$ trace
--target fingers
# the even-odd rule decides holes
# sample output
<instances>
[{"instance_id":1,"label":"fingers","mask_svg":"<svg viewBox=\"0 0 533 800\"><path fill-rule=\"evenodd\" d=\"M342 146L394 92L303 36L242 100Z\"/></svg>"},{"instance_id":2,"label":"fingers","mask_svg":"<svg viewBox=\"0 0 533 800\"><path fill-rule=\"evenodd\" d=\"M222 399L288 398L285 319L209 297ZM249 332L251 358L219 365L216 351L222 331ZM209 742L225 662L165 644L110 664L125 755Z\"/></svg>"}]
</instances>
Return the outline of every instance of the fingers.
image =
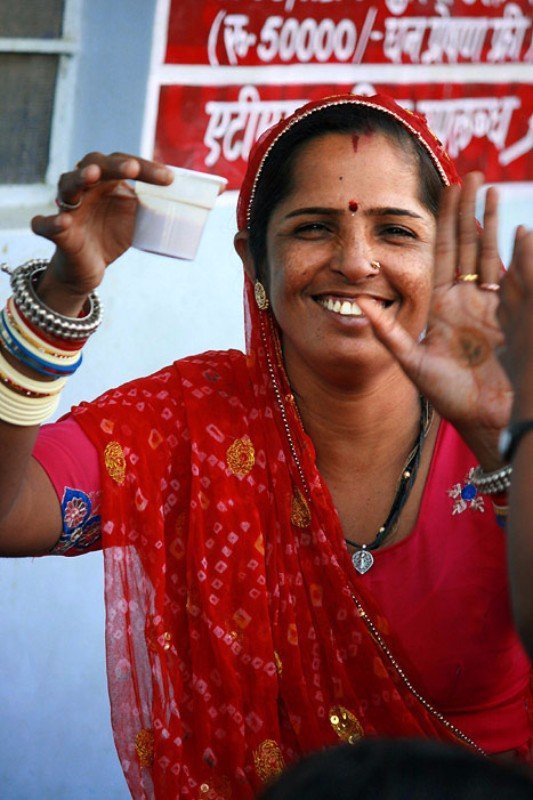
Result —
<instances>
[{"instance_id":1,"label":"fingers","mask_svg":"<svg viewBox=\"0 0 533 800\"><path fill-rule=\"evenodd\" d=\"M376 337L391 353L397 360L407 375L415 382L419 369L422 349L413 339L400 323L390 317L385 310L369 298L359 297L357 301L365 315L369 320Z\"/></svg>"},{"instance_id":2,"label":"fingers","mask_svg":"<svg viewBox=\"0 0 533 800\"><path fill-rule=\"evenodd\" d=\"M493 186L487 190L483 222L483 229L480 234L479 255L479 278L480 284L497 284L501 280L503 272L503 266L500 258L498 246L498 192Z\"/></svg>"},{"instance_id":3,"label":"fingers","mask_svg":"<svg viewBox=\"0 0 533 800\"><path fill-rule=\"evenodd\" d=\"M452 284L456 275L457 253L457 243L456 222L459 201L461 193L461 186L453 185L444 189L437 218L437 223L435 245L435 263L434 282L436 287Z\"/></svg>"},{"instance_id":4,"label":"fingers","mask_svg":"<svg viewBox=\"0 0 533 800\"><path fill-rule=\"evenodd\" d=\"M472 172L465 177L458 205L457 224L458 245L457 252L457 275L473 274L477 273L478 251L478 227L475 214L477 192L483 182L483 174L478 172Z\"/></svg>"},{"instance_id":5,"label":"fingers","mask_svg":"<svg viewBox=\"0 0 533 800\"><path fill-rule=\"evenodd\" d=\"M516 231L511 262L509 269L509 275L512 276L522 290L531 292L533 288L533 231L528 231L525 226L519 225Z\"/></svg>"},{"instance_id":6,"label":"fingers","mask_svg":"<svg viewBox=\"0 0 533 800\"><path fill-rule=\"evenodd\" d=\"M62 201L72 205L77 203L85 192L104 181L111 182L133 179L160 185L167 185L172 182L173 174L164 165L122 153L115 153L108 155L96 152L92 152L83 157L74 170L64 173L60 178L58 184L58 196Z\"/></svg>"},{"instance_id":7,"label":"fingers","mask_svg":"<svg viewBox=\"0 0 533 800\"><path fill-rule=\"evenodd\" d=\"M475 214L477 193L483 182L483 175L479 171L467 174L462 187L455 186L447 187L444 192L437 220L437 227L435 251L435 286L451 285L457 278L464 283L474 283L495 289L502 276L502 266L498 249L498 193L493 187L489 188L486 195L483 228L477 222ZM478 276L473 279L467 276Z\"/></svg>"},{"instance_id":8,"label":"fingers","mask_svg":"<svg viewBox=\"0 0 533 800\"><path fill-rule=\"evenodd\" d=\"M56 243L58 238L63 233L68 230L73 221L68 213L62 213L51 216L36 215L31 221L31 228L34 233Z\"/></svg>"},{"instance_id":9,"label":"fingers","mask_svg":"<svg viewBox=\"0 0 533 800\"><path fill-rule=\"evenodd\" d=\"M524 226L519 226L516 231L512 260L508 271L501 281L500 301L497 312L498 319L503 329L507 330L511 324L516 323L520 308L526 297L533 295L533 231L527 231Z\"/></svg>"},{"instance_id":10,"label":"fingers","mask_svg":"<svg viewBox=\"0 0 533 800\"><path fill-rule=\"evenodd\" d=\"M163 164L120 152L116 152L109 155L104 155L100 153L91 153L85 156L77 165L78 169L84 169L96 164L101 170L100 180L112 180L133 179L160 185L166 185L172 182L173 176L172 172Z\"/></svg>"}]
</instances>

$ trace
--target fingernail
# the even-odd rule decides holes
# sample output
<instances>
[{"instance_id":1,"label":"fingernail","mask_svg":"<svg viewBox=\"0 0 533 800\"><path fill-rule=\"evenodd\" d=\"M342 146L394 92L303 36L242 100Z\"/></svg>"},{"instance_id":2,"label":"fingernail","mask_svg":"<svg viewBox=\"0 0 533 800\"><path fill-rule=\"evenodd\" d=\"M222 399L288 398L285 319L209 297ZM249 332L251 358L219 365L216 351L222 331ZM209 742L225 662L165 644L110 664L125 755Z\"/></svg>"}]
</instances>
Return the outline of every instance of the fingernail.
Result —
<instances>
[{"instance_id":1,"label":"fingernail","mask_svg":"<svg viewBox=\"0 0 533 800\"><path fill-rule=\"evenodd\" d=\"M160 167L156 169L156 177L161 180L165 180L170 182L173 178L173 174L171 170L170 170L165 167Z\"/></svg>"}]
</instances>

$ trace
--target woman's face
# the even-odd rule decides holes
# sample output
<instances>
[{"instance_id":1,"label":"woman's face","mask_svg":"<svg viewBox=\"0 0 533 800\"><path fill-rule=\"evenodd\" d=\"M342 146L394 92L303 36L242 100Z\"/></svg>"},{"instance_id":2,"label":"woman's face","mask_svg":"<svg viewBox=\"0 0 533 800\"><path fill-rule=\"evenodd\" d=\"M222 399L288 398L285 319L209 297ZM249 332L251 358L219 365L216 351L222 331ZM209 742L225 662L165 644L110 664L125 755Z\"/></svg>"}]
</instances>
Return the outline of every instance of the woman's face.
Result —
<instances>
[{"instance_id":1,"label":"woman's face","mask_svg":"<svg viewBox=\"0 0 533 800\"><path fill-rule=\"evenodd\" d=\"M425 325L431 289L435 219L419 200L418 171L413 158L405 155L384 135L377 133L354 136L342 133L328 133L301 146L293 165L293 190L274 210L267 228L268 292L274 314L281 328L284 352L289 376L297 366L342 380L357 366L375 368L391 361L383 346L375 339L368 321L357 308L357 298L365 294L379 303L416 338ZM381 266L379 273L370 265L377 260Z\"/></svg>"}]
</instances>

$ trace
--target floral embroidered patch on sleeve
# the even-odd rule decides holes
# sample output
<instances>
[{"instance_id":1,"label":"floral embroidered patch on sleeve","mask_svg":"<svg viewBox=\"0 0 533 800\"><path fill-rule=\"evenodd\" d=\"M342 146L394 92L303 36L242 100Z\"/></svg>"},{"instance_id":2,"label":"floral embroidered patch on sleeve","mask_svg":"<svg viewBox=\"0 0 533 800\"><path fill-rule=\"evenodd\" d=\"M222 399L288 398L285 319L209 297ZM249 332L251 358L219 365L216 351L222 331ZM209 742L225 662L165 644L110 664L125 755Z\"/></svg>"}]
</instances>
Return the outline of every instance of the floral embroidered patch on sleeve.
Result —
<instances>
[{"instance_id":1,"label":"floral embroidered patch on sleeve","mask_svg":"<svg viewBox=\"0 0 533 800\"><path fill-rule=\"evenodd\" d=\"M464 479L463 483L456 483L447 493L453 499L452 511L452 515L460 514L467 510L478 511L484 514L485 510L484 497L480 494L478 490L471 480L474 467L472 467Z\"/></svg>"},{"instance_id":2,"label":"floral embroidered patch on sleeve","mask_svg":"<svg viewBox=\"0 0 533 800\"><path fill-rule=\"evenodd\" d=\"M62 523L62 533L60 538L49 554L56 555L77 555L97 548L101 538L101 518L98 512L100 503L100 492L92 492L88 494L78 489L73 489L69 487L65 487L61 503Z\"/></svg>"}]
</instances>

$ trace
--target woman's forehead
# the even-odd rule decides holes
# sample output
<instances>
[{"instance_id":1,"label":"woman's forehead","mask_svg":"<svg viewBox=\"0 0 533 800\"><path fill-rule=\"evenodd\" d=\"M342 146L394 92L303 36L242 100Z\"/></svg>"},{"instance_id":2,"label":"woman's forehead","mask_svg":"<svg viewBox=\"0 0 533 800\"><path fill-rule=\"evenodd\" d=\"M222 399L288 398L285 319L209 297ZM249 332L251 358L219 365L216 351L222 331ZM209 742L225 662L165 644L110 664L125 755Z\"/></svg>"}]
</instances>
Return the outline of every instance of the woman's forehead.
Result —
<instances>
[{"instance_id":1,"label":"woman's forehead","mask_svg":"<svg viewBox=\"0 0 533 800\"><path fill-rule=\"evenodd\" d=\"M398 144L379 131L370 131L363 134L339 133L326 133L302 143L295 154L292 167L291 190L287 198L302 193L315 195L338 190L341 194L360 185L361 190L380 192L385 188L389 190L401 189L404 195L418 196L419 176L416 161L412 153L405 152Z\"/></svg>"}]
</instances>

